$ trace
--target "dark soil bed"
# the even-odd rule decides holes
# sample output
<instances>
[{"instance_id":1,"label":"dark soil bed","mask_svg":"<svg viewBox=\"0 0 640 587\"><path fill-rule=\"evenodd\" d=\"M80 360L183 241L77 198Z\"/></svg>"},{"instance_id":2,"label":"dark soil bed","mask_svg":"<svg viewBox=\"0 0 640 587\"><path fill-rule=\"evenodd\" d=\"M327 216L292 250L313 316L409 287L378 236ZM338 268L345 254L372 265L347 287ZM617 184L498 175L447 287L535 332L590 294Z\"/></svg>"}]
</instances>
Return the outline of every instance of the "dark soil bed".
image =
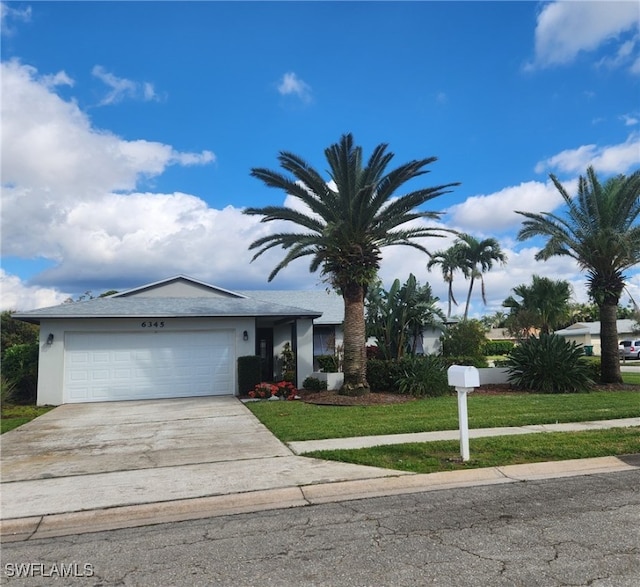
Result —
<instances>
[{"instance_id":1,"label":"dark soil bed","mask_svg":"<svg viewBox=\"0 0 640 587\"><path fill-rule=\"evenodd\" d=\"M352 406L378 405L404 403L417 400L411 396L381 392L372 392L365 396L353 397L340 395L335 391L324 391L316 392L300 390L299 394L303 402L321 405ZM487 395L502 395L524 393L514 388L509 384L492 384L481 386L472 393ZM638 391L639 386L628 384L599 385L593 390L602 391Z\"/></svg>"}]
</instances>

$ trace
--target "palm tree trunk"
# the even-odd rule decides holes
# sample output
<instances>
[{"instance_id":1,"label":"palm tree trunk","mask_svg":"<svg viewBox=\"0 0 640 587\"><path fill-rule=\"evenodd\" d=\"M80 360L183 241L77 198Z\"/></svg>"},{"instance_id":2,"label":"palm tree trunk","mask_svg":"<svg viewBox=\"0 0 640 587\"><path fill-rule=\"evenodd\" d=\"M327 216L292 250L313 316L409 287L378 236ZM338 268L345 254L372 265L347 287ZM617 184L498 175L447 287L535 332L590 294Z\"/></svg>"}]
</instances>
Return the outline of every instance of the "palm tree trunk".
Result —
<instances>
[{"instance_id":1,"label":"palm tree trunk","mask_svg":"<svg viewBox=\"0 0 640 587\"><path fill-rule=\"evenodd\" d=\"M345 306L344 329L344 383L339 393L346 395L364 395L370 391L366 376L366 343L364 303L364 288L357 284L351 284L343 290L343 297Z\"/></svg>"},{"instance_id":2,"label":"palm tree trunk","mask_svg":"<svg viewBox=\"0 0 640 587\"><path fill-rule=\"evenodd\" d=\"M464 320L467 320L467 318L470 302L471 297L474 283L474 276L472 275L470 279L470 285L467 296L464 314Z\"/></svg>"},{"instance_id":3,"label":"palm tree trunk","mask_svg":"<svg viewBox=\"0 0 640 587\"><path fill-rule=\"evenodd\" d=\"M601 382L605 384L612 383L622 383L618 346L618 337L616 320L617 304L605 304L599 305L600 313L601 364Z\"/></svg>"}]
</instances>

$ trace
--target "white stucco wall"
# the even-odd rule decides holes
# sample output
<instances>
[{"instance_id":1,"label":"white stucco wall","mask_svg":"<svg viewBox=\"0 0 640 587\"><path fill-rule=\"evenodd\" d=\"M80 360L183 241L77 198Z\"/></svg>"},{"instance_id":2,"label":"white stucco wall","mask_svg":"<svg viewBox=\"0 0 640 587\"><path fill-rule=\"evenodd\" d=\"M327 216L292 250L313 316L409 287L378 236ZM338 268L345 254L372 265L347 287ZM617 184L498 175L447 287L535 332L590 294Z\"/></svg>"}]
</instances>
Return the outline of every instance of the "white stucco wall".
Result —
<instances>
[{"instance_id":1,"label":"white stucco wall","mask_svg":"<svg viewBox=\"0 0 640 587\"><path fill-rule=\"evenodd\" d=\"M143 328L141 325L144 320L139 318L117 318L112 319L70 319L42 320L40 328L40 343L37 405L61 405L64 400L64 354L65 334L73 332L154 332L154 328ZM164 318L164 332L176 331L230 329L235 331L235 357L255 354L255 320L251 317L247 318ZM234 362L233 369L233 393L237 394L237 370ZM46 341L50 333L55 336L52 345L47 345ZM244 329L249 333L248 341L243 340Z\"/></svg>"},{"instance_id":2,"label":"white stucco wall","mask_svg":"<svg viewBox=\"0 0 640 587\"><path fill-rule=\"evenodd\" d=\"M299 319L297 322L297 379L296 386L302 389L302 382L313 373L313 321L310 319Z\"/></svg>"}]
</instances>

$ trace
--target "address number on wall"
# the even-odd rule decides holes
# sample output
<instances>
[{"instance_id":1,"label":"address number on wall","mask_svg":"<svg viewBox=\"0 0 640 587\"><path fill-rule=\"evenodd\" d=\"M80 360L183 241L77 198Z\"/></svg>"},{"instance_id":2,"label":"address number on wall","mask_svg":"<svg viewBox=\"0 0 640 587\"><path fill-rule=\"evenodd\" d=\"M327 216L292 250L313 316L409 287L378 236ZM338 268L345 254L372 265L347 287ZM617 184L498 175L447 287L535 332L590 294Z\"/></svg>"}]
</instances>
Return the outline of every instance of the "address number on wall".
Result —
<instances>
[{"instance_id":1,"label":"address number on wall","mask_svg":"<svg viewBox=\"0 0 640 587\"><path fill-rule=\"evenodd\" d=\"M165 321L154 321L148 320L150 321L145 321L141 322L141 327L144 328L164 328L165 326Z\"/></svg>"}]
</instances>

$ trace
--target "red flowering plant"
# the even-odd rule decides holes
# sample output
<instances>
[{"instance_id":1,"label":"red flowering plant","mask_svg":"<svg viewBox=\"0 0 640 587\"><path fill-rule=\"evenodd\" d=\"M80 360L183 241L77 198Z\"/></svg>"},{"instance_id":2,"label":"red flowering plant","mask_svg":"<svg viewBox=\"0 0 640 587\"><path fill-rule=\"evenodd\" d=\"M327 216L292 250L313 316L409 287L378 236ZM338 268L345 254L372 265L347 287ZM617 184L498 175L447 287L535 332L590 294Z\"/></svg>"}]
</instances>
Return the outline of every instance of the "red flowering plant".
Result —
<instances>
[{"instance_id":1,"label":"red flowering plant","mask_svg":"<svg viewBox=\"0 0 640 587\"><path fill-rule=\"evenodd\" d=\"M249 397L259 399L268 399L273 396L277 396L279 391L278 387L274 384L266 382L262 382L257 384L253 390L248 392Z\"/></svg>"},{"instance_id":2,"label":"red flowering plant","mask_svg":"<svg viewBox=\"0 0 640 587\"><path fill-rule=\"evenodd\" d=\"M262 382L256 385L254 389L248 392L249 397L257 399L269 399L273 397L283 398L289 400L295 399L297 395L297 390L293 383L285 381L281 381L277 383Z\"/></svg>"},{"instance_id":3,"label":"red flowering plant","mask_svg":"<svg viewBox=\"0 0 640 587\"><path fill-rule=\"evenodd\" d=\"M276 386L278 389L277 395L288 400L294 400L297 395L297 390L293 383L288 381L281 381L276 384Z\"/></svg>"}]
</instances>

